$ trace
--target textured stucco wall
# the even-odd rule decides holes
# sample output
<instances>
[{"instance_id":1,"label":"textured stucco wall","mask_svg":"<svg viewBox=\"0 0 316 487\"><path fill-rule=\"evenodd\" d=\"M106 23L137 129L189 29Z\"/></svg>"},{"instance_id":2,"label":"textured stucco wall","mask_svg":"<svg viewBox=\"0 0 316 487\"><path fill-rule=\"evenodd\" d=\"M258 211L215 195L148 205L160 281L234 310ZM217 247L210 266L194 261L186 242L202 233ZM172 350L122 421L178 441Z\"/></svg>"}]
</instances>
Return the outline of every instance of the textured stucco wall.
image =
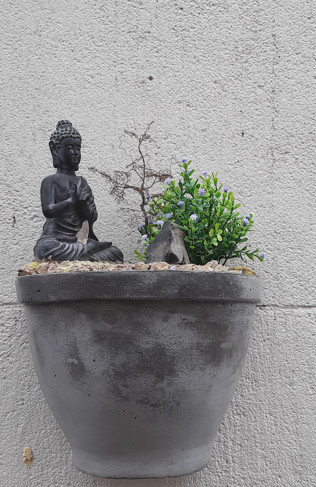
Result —
<instances>
[{"instance_id":1,"label":"textured stucco wall","mask_svg":"<svg viewBox=\"0 0 316 487\"><path fill-rule=\"evenodd\" d=\"M0 484L11 487L180 487L232 486L306 487L316 485L315 378L315 223L316 17L314 0L250 0L145 0L108 1L94 0L40 1L1 2L1 236L1 341ZM97 235L112 240L131 258L137 235L123 219L102 180L87 170L89 165L112 170L130 161L119 145L124 129L142 128L155 119L152 133L157 143L151 155L161 167L186 155L193 158L199 170L218 170L221 178L244 204L244 211L254 211L256 228L251 241L266 253L266 262L255 266L264 280L264 299L258 310L247 361L241 381L217 438L209 468L194 475L176 479L132 481L96 479L80 473L72 466L69 447L43 399L31 362L22 309L16 302L14 283L17 267L31 259L33 246L43 223L40 207L39 188L41 179L52 172L47 140L57 121L64 118L70 119L83 135L83 154L80 173L88 178L94 192L100 216L96 226ZM32 446L35 458L30 472L22 462L23 446Z\"/></svg>"}]
</instances>

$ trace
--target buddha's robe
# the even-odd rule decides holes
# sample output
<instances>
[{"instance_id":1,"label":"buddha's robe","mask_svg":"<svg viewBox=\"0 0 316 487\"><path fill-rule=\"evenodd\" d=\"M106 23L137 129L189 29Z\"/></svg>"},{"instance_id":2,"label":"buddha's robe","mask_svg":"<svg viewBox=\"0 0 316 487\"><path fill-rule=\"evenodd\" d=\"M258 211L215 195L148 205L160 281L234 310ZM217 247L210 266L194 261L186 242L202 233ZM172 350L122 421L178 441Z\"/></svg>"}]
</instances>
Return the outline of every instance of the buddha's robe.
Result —
<instances>
[{"instance_id":1,"label":"buddha's robe","mask_svg":"<svg viewBox=\"0 0 316 487\"><path fill-rule=\"evenodd\" d=\"M52 211L51 217L46 217L46 221L43 228L43 233L34 248L34 255L36 259L46 259L58 261L75 260L106 261L119 262L123 262L123 255L121 251L109 243L107 248L93 252L89 246L78 241L77 234L80 230L84 221L87 220L89 224L89 241L97 241L92 229L93 224L97 218L97 212L92 192L86 180L82 177L76 177L72 184L76 184L76 191L79 196L79 200L76 203L70 204L61 212L56 212ZM62 177L59 173L57 181L56 175L43 179L41 191L43 211L45 215L44 199L53 204L60 202L66 198L63 194L64 189L60 182ZM69 178L67 182L69 185Z\"/></svg>"}]
</instances>

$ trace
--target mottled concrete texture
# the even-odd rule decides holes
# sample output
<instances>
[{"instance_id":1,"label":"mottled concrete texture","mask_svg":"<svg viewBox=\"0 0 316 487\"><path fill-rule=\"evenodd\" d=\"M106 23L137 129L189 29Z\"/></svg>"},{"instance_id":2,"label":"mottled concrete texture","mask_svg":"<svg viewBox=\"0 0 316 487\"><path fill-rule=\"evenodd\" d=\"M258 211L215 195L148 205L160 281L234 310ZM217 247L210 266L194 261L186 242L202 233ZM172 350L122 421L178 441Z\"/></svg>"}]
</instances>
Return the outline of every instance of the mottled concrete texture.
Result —
<instances>
[{"instance_id":1,"label":"mottled concrete texture","mask_svg":"<svg viewBox=\"0 0 316 487\"><path fill-rule=\"evenodd\" d=\"M1 24L1 200L0 204L2 245L1 274L1 459L1 484L12 487L232 487L308 487L316 484L315 383L315 270L312 266L314 259L315 163L316 75L315 54L316 14L313 0L278 2L271 0L130 1L106 2L100 0L23 2L2 1ZM118 213L119 207L108 193L102 179L86 170L89 165L113 170L130 162L131 145L120 141L124 129L142 129L148 122L155 120L152 133L158 145L152 147L152 157L161 168L185 155L193 158L199 170L218 170L221 181L233 189L245 212L255 213L256 231L250 238L266 255L266 262L256 266L264 282L263 304L259 307L243 376L215 444L212 460L207 469L193 476L170 480L130 481L99 480L77 472L71 463L69 447L43 399L31 362L22 310L16 303L14 284L16 268L30 259L44 220L41 214L39 194L40 180L53 171L47 141L58 120L70 119L84 137L80 174L87 178L94 192L99 214L96 231L100 238L112 241L130 258L138 235ZM32 447L35 458L29 471L21 460L24 446Z\"/></svg>"},{"instance_id":2,"label":"mottled concrete texture","mask_svg":"<svg viewBox=\"0 0 316 487\"><path fill-rule=\"evenodd\" d=\"M71 445L74 464L83 472L106 478L149 478L182 476L203 469L210 462L212 445L240 378L248 347L256 306L261 297L261 281L255 276L238 275L228 272L193 272L161 271L117 272L116 271L23 276L17 279L18 301L25 303L25 313L34 364L43 393L57 421ZM86 297L87 287L93 290L93 300Z\"/></svg>"}]
</instances>

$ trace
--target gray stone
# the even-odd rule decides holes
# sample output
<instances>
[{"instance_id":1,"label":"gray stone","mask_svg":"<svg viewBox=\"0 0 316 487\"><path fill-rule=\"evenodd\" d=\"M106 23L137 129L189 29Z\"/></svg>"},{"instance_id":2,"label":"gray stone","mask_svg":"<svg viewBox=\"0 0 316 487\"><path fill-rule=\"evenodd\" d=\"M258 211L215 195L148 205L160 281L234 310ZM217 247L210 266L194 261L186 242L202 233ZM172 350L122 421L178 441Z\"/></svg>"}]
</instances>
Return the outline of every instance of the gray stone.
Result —
<instances>
[{"instance_id":1,"label":"gray stone","mask_svg":"<svg viewBox=\"0 0 316 487\"><path fill-rule=\"evenodd\" d=\"M190 263L184 242L184 232L174 223L167 221L164 224L161 230L157 236L147 249L147 254L146 263L159 262L166 262L170 264L188 264Z\"/></svg>"}]
</instances>

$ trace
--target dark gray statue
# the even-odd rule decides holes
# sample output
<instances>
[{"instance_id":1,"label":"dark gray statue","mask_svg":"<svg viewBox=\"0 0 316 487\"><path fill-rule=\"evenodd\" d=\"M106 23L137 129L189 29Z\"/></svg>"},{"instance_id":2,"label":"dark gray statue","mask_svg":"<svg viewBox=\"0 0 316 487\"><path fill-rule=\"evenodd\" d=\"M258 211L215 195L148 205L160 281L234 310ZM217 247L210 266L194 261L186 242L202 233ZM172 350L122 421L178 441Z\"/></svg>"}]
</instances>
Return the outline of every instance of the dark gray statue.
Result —
<instances>
[{"instance_id":1,"label":"dark gray statue","mask_svg":"<svg viewBox=\"0 0 316 487\"><path fill-rule=\"evenodd\" d=\"M56 129L51 136L49 144L53 159L53 165L57 169L56 173L47 177L42 181L41 192L42 211L46 219L41 236L34 248L35 259L47 259L56 261L75 260L110 261L119 263L123 262L123 254L119 249L113 246L111 242L99 242L93 231L93 225L98 216L92 192L86 180L82 177L75 174L79 167L81 156L81 136L68 120L58 122ZM78 241L77 234L80 230L84 221L89 223L89 234L85 244Z\"/></svg>"}]
</instances>

